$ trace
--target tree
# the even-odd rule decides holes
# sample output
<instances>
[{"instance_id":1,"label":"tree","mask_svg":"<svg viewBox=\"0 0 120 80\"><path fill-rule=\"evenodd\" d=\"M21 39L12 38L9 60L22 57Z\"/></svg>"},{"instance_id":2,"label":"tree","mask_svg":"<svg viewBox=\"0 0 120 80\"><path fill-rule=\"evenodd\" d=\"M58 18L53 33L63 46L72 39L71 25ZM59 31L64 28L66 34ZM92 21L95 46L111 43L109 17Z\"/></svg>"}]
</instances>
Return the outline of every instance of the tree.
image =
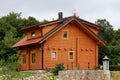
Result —
<instances>
[{"instance_id":1,"label":"tree","mask_svg":"<svg viewBox=\"0 0 120 80\"><path fill-rule=\"evenodd\" d=\"M102 64L102 59L106 54L110 59L110 63L111 65L115 65L119 63L117 62L120 62L120 56L119 58L120 54L120 37L119 33L120 35L120 30L117 30L115 31L110 23L105 19L99 19L94 23L96 24L103 27L104 29L99 31L98 35L102 38L100 39L103 39L106 43L107 45L104 47L99 47L99 63Z\"/></svg>"},{"instance_id":2,"label":"tree","mask_svg":"<svg viewBox=\"0 0 120 80\"><path fill-rule=\"evenodd\" d=\"M99 31L99 33L98 33L101 38L105 41L107 41L105 42L109 44L112 40L113 36L113 28L111 24L105 19L99 19L94 23L98 25L98 26L102 26L104 29Z\"/></svg>"},{"instance_id":3,"label":"tree","mask_svg":"<svg viewBox=\"0 0 120 80\"><path fill-rule=\"evenodd\" d=\"M22 38L24 36L23 33L20 32L21 29L26 27L34 25L39 23L40 22L33 17L28 17L28 19L24 18L21 18L21 13L16 13L12 12L10 13L6 16L1 17L0 20L0 60L2 59L6 61L10 59L8 58L12 58L10 57L16 54L17 57L17 49L12 49L11 46L16 42Z\"/></svg>"}]
</instances>

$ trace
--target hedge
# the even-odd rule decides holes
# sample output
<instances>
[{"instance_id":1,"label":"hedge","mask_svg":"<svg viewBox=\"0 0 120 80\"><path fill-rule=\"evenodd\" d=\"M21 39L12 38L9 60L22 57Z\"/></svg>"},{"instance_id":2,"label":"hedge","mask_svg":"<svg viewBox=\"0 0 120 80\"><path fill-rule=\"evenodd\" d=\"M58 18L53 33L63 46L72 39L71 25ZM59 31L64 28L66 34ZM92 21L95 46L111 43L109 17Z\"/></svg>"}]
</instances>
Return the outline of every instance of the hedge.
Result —
<instances>
[{"instance_id":1,"label":"hedge","mask_svg":"<svg viewBox=\"0 0 120 80\"><path fill-rule=\"evenodd\" d=\"M109 69L110 67L110 71L120 71L120 66L116 65L110 65Z\"/></svg>"}]
</instances>

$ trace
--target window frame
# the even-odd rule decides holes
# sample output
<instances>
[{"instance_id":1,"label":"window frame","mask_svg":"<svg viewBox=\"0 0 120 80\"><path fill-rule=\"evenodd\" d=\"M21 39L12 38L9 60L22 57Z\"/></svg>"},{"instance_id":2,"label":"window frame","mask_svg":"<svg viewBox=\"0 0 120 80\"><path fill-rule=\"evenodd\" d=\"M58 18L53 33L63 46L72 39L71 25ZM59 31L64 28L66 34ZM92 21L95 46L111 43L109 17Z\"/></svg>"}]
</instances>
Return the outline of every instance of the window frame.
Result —
<instances>
[{"instance_id":1,"label":"window frame","mask_svg":"<svg viewBox=\"0 0 120 80\"><path fill-rule=\"evenodd\" d=\"M51 58L52 60L56 60L57 58L57 52L56 51L52 51L51 54ZM55 58L53 58L53 53L55 53L55 57L54 55Z\"/></svg>"},{"instance_id":2,"label":"window frame","mask_svg":"<svg viewBox=\"0 0 120 80\"><path fill-rule=\"evenodd\" d=\"M64 39L68 39L68 30L63 30L62 33L62 38ZM65 31L66 32L65 36L66 35L65 37L64 35Z\"/></svg>"},{"instance_id":3,"label":"window frame","mask_svg":"<svg viewBox=\"0 0 120 80\"><path fill-rule=\"evenodd\" d=\"M75 54L74 56L74 51L69 51L68 56L69 61L70 60L74 60ZM70 56L71 52L72 54L72 59Z\"/></svg>"},{"instance_id":4,"label":"window frame","mask_svg":"<svg viewBox=\"0 0 120 80\"><path fill-rule=\"evenodd\" d=\"M26 54L22 55L22 63L25 64L26 64L26 55L24 55Z\"/></svg>"},{"instance_id":5,"label":"window frame","mask_svg":"<svg viewBox=\"0 0 120 80\"><path fill-rule=\"evenodd\" d=\"M32 53L32 61L30 62L35 63L36 61L36 54L34 53Z\"/></svg>"}]
</instances>

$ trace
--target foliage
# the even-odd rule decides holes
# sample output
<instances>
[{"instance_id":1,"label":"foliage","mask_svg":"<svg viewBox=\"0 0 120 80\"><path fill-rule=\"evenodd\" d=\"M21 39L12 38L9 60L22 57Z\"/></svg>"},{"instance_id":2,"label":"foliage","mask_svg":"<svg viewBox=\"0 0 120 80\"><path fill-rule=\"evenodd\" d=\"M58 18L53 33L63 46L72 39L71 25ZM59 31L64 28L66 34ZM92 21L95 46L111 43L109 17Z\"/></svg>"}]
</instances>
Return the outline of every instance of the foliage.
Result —
<instances>
[{"instance_id":1,"label":"foliage","mask_svg":"<svg viewBox=\"0 0 120 80\"><path fill-rule=\"evenodd\" d=\"M49 80L56 80L54 75L47 76L49 77Z\"/></svg>"},{"instance_id":2,"label":"foliage","mask_svg":"<svg viewBox=\"0 0 120 80\"><path fill-rule=\"evenodd\" d=\"M102 59L106 54L110 59L110 65L117 65L120 61L120 34L119 36L120 32L120 29L116 30L114 30L112 25L105 19L98 19L95 23L98 25L103 27L103 29L99 31L98 35L99 35L101 39L105 41L107 45L103 47L99 47L99 64L102 64Z\"/></svg>"},{"instance_id":3,"label":"foliage","mask_svg":"<svg viewBox=\"0 0 120 80\"><path fill-rule=\"evenodd\" d=\"M47 72L51 72L53 70L50 68L45 68L46 73Z\"/></svg>"},{"instance_id":4,"label":"foliage","mask_svg":"<svg viewBox=\"0 0 120 80\"><path fill-rule=\"evenodd\" d=\"M10 56L7 61L2 60L0 61L1 73L2 75L6 75L4 77L9 80L13 79L11 78L14 77L15 74L12 74L18 70L19 61L18 56L19 55L15 54L11 56Z\"/></svg>"},{"instance_id":5,"label":"foliage","mask_svg":"<svg viewBox=\"0 0 120 80\"><path fill-rule=\"evenodd\" d=\"M6 62L2 60L0 61L0 76L2 76L3 79L5 79L5 80L14 80L15 79L15 80L18 80L29 76L34 75L33 73L27 73L27 72L25 73L25 72L20 72L17 70L18 68L19 61L17 62L16 61L12 61L15 60L14 58L9 59L9 61ZM12 60L11 60L12 59Z\"/></svg>"},{"instance_id":6,"label":"foliage","mask_svg":"<svg viewBox=\"0 0 120 80\"><path fill-rule=\"evenodd\" d=\"M18 50L16 49L11 48L11 46L17 42L18 41L24 36L22 32L20 32L21 29L34 25L38 24L43 23L43 22L44 21L40 22L34 18L35 17L30 16L26 19L27 18L22 18L21 15L21 13L17 13L11 12L6 16L4 16L0 18L0 60L8 61L9 57L10 57L18 53ZM47 21L46 19L45 22Z\"/></svg>"},{"instance_id":7,"label":"foliage","mask_svg":"<svg viewBox=\"0 0 120 80\"><path fill-rule=\"evenodd\" d=\"M56 76L54 75L50 75L46 77L44 77L40 80L56 80Z\"/></svg>"},{"instance_id":8,"label":"foliage","mask_svg":"<svg viewBox=\"0 0 120 80\"><path fill-rule=\"evenodd\" d=\"M55 67L52 71L54 75L58 75L58 72L62 70L64 70L64 64L63 63L59 63L58 65L57 63Z\"/></svg>"},{"instance_id":9,"label":"foliage","mask_svg":"<svg viewBox=\"0 0 120 80\"><path fill-rule=\"evenodd\" d=\"M120 71L120 66L116 65L110 65L110 71Z\"/></svg>"},{"instance_id":10,"label":"foliage","mask_svg":"<svg viewBox=\"0 0 120 80\"><path fill-rule=\"evenodd\" d=\"M98 25L103 27L104 29L99 31L99 33L98 33L101 38L108 43L110 43L112 41L113 35L113 28L111 24L105 19L98 19L95 23Z\"/></svg>"},{"instance_id":11,"label":"foliage","mask_svg":"<svg viewBox=\"0 0 120 80\"><path fill-rule=\"evenodd\" d=\"M33 25L39 24L42 23L47 22L47 20L44 20L40 22L34 18L35 17L30 16L27 18L23 18L21 17L21 13L10 12L8 15L1 17L0 18L0 75L4 75L8 77L9 79L7 80L10 80L10 78L16 75L21 76L21 72L19 75L19 72L16 70L18 70L19 62L18 53L19 53L17 49L13 49L12 46L14 44L22 38L24 37L24 34L21 32L20 31L21 29L32 26Z\"/></svg>"},{"instance_id":12,"label":"foliage","mask_svg":"<svg viewBox=\"0 0 120 80\"><path fill-rule=\"evenodd\" d=\"M4 16L0 18L0 71L1 69L0 73L1 75L5 75L9 80L14 76L16 75L20 75L18 71L16 70L18 70L19 62L18 54L18 50L16 49L11 48L13 44L14 44L18 41L24 36L22 32L19 31L23 28L24 28L34 25L38 24L43 22L44 21L40 22L33 17L29 16L28 18L23 18L21 17L21 13L17 13L11 12L6 16Z\"/></svg>"}]
</instances>

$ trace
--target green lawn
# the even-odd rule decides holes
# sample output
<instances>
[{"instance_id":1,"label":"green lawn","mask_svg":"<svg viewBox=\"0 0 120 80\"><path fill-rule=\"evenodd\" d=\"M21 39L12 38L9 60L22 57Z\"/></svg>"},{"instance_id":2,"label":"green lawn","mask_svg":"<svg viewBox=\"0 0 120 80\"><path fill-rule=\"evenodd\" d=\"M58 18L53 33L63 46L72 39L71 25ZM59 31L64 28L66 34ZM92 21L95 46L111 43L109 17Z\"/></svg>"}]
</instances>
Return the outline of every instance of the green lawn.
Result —
<instances>
[{"instance_id":1,"label":"green lawn","mask_svg":"<svg viewBox=\"0 0 120 80\"><path fill-rule=\"evenodd\" d=\"M2 71L0 67L0 76L4 76L4 79L7 80L17 80L31 76L34 76L35 74L36 73L30 72L25 72L15 71L9 72L11 71Z\"/></svg>"}]
</instances>

